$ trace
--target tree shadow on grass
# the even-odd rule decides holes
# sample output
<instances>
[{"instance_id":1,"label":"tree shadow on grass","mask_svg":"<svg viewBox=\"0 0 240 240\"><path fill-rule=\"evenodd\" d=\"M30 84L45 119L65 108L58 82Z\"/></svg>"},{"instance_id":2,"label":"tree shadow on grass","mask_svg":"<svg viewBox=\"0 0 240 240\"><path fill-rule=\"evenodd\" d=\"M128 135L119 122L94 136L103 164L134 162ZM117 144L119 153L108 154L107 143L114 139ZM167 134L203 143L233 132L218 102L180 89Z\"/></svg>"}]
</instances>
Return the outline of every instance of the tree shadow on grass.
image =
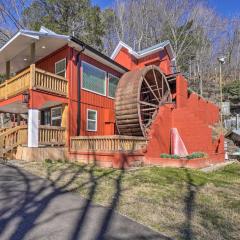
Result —
<instances>
[{"instance_id":1,"label":"tree shadow on grass","mask_svg":"<svg viewBox=\"0 0 240 240\"><path fill-rule=\"evenodd\" d=\"M224 184L228 184L222 180L215 180L209 179L209 181L206 181L205 176L202 177L201 182L195 180L192 172L186 168L184 169L186 176L187 190L184 199L184 208L185 220L180 229L181 239L192 240L200 237L196 235L193 230L193 220L196 210L199 218L200 216L202 220L201 225L207 229L213 229L224 239L235 239L230 237L233 231L233 229L229 223L227 217L223 218L217 211L209 207L208 203L200 203L203 207L199 206L199 203L196 203L196 199L201 190L205 185L206 183L210 183L219 185L219 183Z\"/></svg>"},{"instance_id":2,"label":"tree shadow on grass","mask_svg":"<svg viewBox=\"0 0 240 240\"><path fill-rule=\"evenodd\" d=\"M185 171L186 176L187 180L187 192L184 198L184 205L185 221L180 231L182 238L187 240L191 240L195 239L194 233L192 228L192 224L194 213L196 201L196 196L199 190L199 186L194 183L192 176L188 169L184 169Z\"/></svg>"},{"instance_id":3,"label":"tree shadow on grass","mask_svg":"<svg viewBox=\"0 0 240 240\"><path fill-rule=\"evenodd\" d=\"M125 171L123 167L114 181L114 192L109 208L104 208L100 206L93 206L92 202L96 193L98 185L102 178L106 177L117 171L113 169L95 177L94 173L96 166L96 156L91 167L85 165L77 169L66 182L65 177L71 169L71 165L62 170L53 182L52 177L52 171L48 167L47 176L48 180L39 178L24 171L13 165L0 165L2 173L0 177L0 191L1 195L0 204L1 208L0 223L0 238L5 239L6 234L8 234L6 239L11 240L25 239L33 230L43 225L49 224L57 218L63 216L63 221L66 213L74 212L77 216L73 223L72 228L67 239L73 240L80 239L86 239L85 236L89 224L87 224L89 215L93 215L97 208L101 210L101 216L98 220L94 235L91 239L169 239L140 225L141 231L130 229L126 238L121 238L121 234L124 234L125 229L113 227L116 216L115 211L119 203L122 189L121 186ZM87 199L83 199L79 197L79 201L83 201L81 207L69 207L63 211L58 211L42 219L48 210L49 206L55 200L61 201L61 197L69 193L69 189L74 181L78 178L80 178L82 173L87 173L89 177L88 181L80 184L76 187L79 190L90 185ZM122 221L127 221L137 229L137 224L127 219L122 219ZM55 226L52 232L56 230L59 226ZM119 229L122 231L119 236ZM8 233L10 228L10 233Z\"/></svg>"}]
</instances>

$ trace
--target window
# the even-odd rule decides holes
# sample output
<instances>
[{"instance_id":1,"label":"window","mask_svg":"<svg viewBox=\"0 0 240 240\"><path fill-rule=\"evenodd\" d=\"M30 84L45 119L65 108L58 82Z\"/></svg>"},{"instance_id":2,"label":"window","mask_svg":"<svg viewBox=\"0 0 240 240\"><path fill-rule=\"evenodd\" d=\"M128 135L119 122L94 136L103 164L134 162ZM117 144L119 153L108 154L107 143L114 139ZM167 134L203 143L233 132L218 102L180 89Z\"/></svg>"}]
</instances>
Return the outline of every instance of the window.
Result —
<instances>
[{"instance_id":1,"label":"window","mask_svg":"<svg viewBox=\"0 0 240 240\"><path fill-rule=\"evenodd\" d=\"M90 131L97 131L97 111L95 110L89 110L88 108L87 113L87 130Z\"/></svg>"},{"instance_id":2,"label":"window","mask_svg":"<svg viewBox=\"0 0 240 240\"><path fill-rule=\"evenodd\" d=\"M61 126L62 118L62 107L55 107L57 108L52 108L51 111L51 125L54 126Z\"/></svg>"},{"instance_id":3,"label":"window","mask_svg":"<svg viewBox=\"0 0 240 240\"><path fill-rule=\"evenodd\" d=\"M48 110L46 110L42 111L41 118L41 124L44 125L51 125L51 113L49 108Z\"/></svg>"},{"instance_id":4,"label":"window","mask_svg":"<svg viewBox=\"0 0 240 240\"><path fill-rule=\"evenodd\" d=\"M119 80L119 78L110 74L109 75L108 90L108 96L114 98L115 98L115 94L116 90Z\"/></svg>"},{"instance_id":5,"label":"window","mask_svg":"<svg viewBox=\"0 0 240 240\"><path fill-rule=\"evenodd\" d=\"M106 95L106 72L95 67L87 63L83 62L82 67L83 78L82 87L83 88L90 91L101 94L102 95Z\"/></svg>"},{"instance_id":6,"label":"window","mask_svg":"<svg viewBox=\"0 0 240 240\"><path fill-rule=\"evenodd\" d=\"M63 77L66 77L66 59L63 59L55 63L55 74L59 75Z\"/></svg>"}]
</instances>

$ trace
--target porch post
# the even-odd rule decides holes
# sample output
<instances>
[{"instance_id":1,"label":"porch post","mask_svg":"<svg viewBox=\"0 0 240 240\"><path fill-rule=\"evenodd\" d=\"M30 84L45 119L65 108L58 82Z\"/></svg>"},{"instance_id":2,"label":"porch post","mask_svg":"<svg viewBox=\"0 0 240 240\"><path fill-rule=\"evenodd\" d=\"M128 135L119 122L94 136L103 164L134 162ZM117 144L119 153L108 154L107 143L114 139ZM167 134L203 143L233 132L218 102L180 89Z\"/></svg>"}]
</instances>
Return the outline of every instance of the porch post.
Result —
<instances>
[{"instance_id":1,"label":"porch post","mask_svg":"<svg viewBox=\"0 0 240 240\"><path fill-rule=\"evenodd\" d=\"M10 77L10 61L7 61L6 64L6 79L8 80Z\"/></svg>"},{"instance_id":2,"label":"porch post","mask_svg":"<svg viewBox=\"0 0 240 240\"><path fill-rule=\"evenodd\" d=\"M38 147L39 137L39 110L35 109L29 109L28 112L28 147Z\"/></svg>"}]
</instances>

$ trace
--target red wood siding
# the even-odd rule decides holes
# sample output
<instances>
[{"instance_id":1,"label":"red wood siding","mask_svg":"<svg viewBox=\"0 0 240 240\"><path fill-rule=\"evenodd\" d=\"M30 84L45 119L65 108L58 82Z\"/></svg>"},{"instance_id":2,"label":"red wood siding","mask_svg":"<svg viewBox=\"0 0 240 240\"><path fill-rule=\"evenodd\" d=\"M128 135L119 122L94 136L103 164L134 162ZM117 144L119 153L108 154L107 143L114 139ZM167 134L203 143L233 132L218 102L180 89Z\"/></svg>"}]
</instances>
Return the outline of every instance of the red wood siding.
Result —
<instances>
[{"instance_id":1,"label":"red wood siding","mask_svg":"<svg viewBox=\"0 0 240 240\"><path fill-rule=\"evenodd\" d=\"M136 68L141 68L147 65L155 65L159 66L162 71L166 74L170 74L172 71L171 66L171 62L166 50L165 49L155 53L142 58L138 60L129 53L128 50L123 47L122 48L117 55L114 60L120 64L131 70L135 69Z\"/></svg>"},{"instance_id":2,"label":"red wood siding","mask_svg":"<svg viewBox=\"0 0 240 240\"><path fill-rule=\"evenodd\" d=\"M114 99L94 93L81 89L81 113L81 122L80 135L85 135L89 136L96 135L113 135L115 127L114 108ZM72 81L69 81L69 136L76 136L77 132L77 120L78 98L77 93L78 89L77 74L77 63L76 59L78 54L74 49L69 49L68 54L68 58L67 77ZM121 74L110 68L87 56L82 53L80 57L80 60L91 64L101 69L118 77L122 76ZM97 131L95 132L87 131L87 109L97 110ZM82 77L80 74L80 80L82 83ZM82 71L82 69L79 70Z\"/></svg>"},{"instance_id":3,"label":"red wood siding","mask_svg":"<svg viewBox=\"0 0 240 240\"><path fill-rule=\"evenodd\" d=\"M115 125L114 112L114 99L104 96L90 92L86 90L81 89L81 124L80 135L110 135L114 134ZM65 47L55 52L36 63L36 67L37 67L50 72L55 73L55 63L60 60L66 58L67 67L66 70L66 77L69 81L69 95L68 104L69 108L68 121L68 137L77 135L77 120L78 98L77 66L77 62L76 60L78 52L69 47ZM118 77L121 77L121 74L99 62L87 56L82 53L80 59L97 67L109 73ZM95 132L87 131L87 109L92 109L97 111L98 120L97 123L97 131ZM108 89L108 80L106 86Z\"/></svg>"},{"instance_id":4,"label":"red wood siding","mask_svg":"<svg viewBox=\"0 0 240 240\"><path fill-rule=\"evenodd\" d=\"M36 63L36 67L52 73L55 73L55 63L65 58L67 58L68 51L68 47L66 46L58 50L53 53L42 59Z\"/></svg>"},{"instance_id":5,"label":"red wood siding","mask_svg":"<svg viewBox=\"0 0 240 240\"><path fill-rule=\"evenodd\" d=\"M114 125L115 121L114 114L114 99L94 93L88 91L81 88L81 135L114 135ZM92 109L97 111L98 122L97 131L95 132L87 131L87 109ZM99 68L100 69L105 71L118 77L121 77L121 74L110 68L85 55L83 53L81 56L81 60ZM107 81L106 88L108 88L108 79ZM106 94L108 94L107 92L106 90Z\"/></svg>"}]
</instances>

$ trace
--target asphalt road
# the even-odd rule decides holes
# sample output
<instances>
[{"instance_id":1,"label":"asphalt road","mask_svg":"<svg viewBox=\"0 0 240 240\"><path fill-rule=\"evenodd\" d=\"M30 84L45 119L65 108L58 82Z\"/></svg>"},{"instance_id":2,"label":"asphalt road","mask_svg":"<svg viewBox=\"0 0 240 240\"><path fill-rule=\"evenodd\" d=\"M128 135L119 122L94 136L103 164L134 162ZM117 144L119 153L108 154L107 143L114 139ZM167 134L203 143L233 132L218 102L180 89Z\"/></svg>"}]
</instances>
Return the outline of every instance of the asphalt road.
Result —
<instances>
[{"instance_id":1,"label":"asphalt road","mask_svg":"<svg viewBox=\"0 0 240 240\"><path fill-rule=\"evenodd\" d=\"M54 183L31 174L13 165L8 165L0 164L0 240L18 240L22 239L33 240L75 240L80 239L84 240L107 239L117 240L124 239L132 240L143 239L153 240L158 239L170 239L152 230L117 213L112 209L92 204L90 200L83 199L77 194L71 193L61 188L57 188Z\"/></svg>"}]
</instances>

